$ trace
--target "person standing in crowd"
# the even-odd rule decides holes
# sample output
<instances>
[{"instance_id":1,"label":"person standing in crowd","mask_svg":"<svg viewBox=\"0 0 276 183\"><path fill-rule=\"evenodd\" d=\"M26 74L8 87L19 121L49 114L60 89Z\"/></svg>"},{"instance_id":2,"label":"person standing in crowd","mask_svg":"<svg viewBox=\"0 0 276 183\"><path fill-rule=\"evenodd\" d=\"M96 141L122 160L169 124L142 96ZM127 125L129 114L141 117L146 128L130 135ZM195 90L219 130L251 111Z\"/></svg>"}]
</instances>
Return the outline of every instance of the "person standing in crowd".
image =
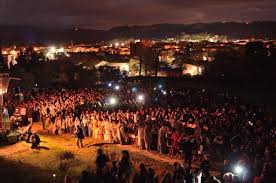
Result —
<instances>
[{"instance_id":1,"label":"person standing in crowd","mask_svg":"<svg viewBox=\"0 0 276 183\"><path fill-rule=\"evenodd\" d=\"M184 160L184 164L185 164L189 167L191 167L192 159L193 144L190 140L189 137L185 137L184 140L181 145L181 149L183 154Z\"/></svg>"},{"instance_id":2,"label":"person standing in crowd","mask_svg":"<svg viewBox=\"0 0 276 183\"><path fill-rule=\"evenodd\" d=\"M167 132L165 125L162 125L160 129L158 131L158 151L163 154L165 154L167 150L166 147L167 147L166 144L166 130Z\"/></svg>"},{"instance_id":3,"label":"person standing in crowd","mask_svg":"<svg viewBox=\"0 0 276 183\"><path fill-rule=\"evenodd\" d=\"M42 123L42 127L44 131L46 126L47 111L47 107L43 104L41 107L40 112L39 111L40 114L40 118Z\"/></svg>"},{"instance_id":4,"label":"person standing in crowd","mask_svg":"<svg viewBox=\"0 0 276 183\"><path fill-rule=\"evenodd\" d=\"M182 131L181 133L181 128L177 128L179 129L176 129L172 135L173 143L173 155L177 156L175 157L180 157L179 150L179 146L180 140L182 133L181 135Z\"/></svg>"},{"instance_id":5,"label":"person standing in crowd","mask_svg":"<svg viewBox=\"0 0 276 183\"><path fill-rule=\"evenodd\" d=\"M155 173L154 169L150 168L148 170L148 174L146 179L146 183L158 183L158 179L155 175Z\"/></svg>"},{"instance_id":6,"label":"person standing in crowd","mask_svg":"<svg viewBox=\"0 0 276 183\"><path fill-rule=\"evenodd\" d=\"M96 168L97 174L99 173L103 173L104 169L105 168L108 161L108 157L104 154L102 149L101 148L97 150L96 166L97 170Z\"/></svg>"},{"instance_id":7,"label":"person standing in crowd","mask_svg":"<svg viewBox=\"0 0 276 183\"><path fill-rule=\"evenodd\" d=\"M75 128L76 130L78 125L79 126L81 127L81 123L78 117L76 117L74 122Z\"/></svg>"},{"instance_id":8,"label":"person standing in crowd","mask_svg":"<svg viewBox=\"0 0 276 183\"><path fill-rule=\"evenodd\" d=\"M171 174L169 173L167 173L164 177L162 181L162 183L173 183Z\"/></svg>"},{"instance_id":9,"label":"person standing in crowd","mask_svg":"<svg viewBox=\"0 0 276 183\"><path fill-rule=\"evenodd\" d=\"M76 130L75 134L77 143L77 147L82 148L83 148L83 145L82 140L84 139L84 135L82 129L78 124Z\"/></svg>"},{"instance_id":10,"label":"person standing in crowd","mask_svg":"<svg viewBox=\"0 0 276 183\"><path fill-rule=\"evenodd\" d=\"M130 179L133 172L133 168L130 160L129 152L125 150L123 150L122 153L122 157L120 162L119 163L119 170L118 174L119 182L124 183L130 183L131 181Z\"/></svg>"},{"instance_id":11,"label":"person standing in crowd","mask_svg":"<svg viewBox=\"0 0 276 183\"><path fill-rule=\"evenodd\" d=\"M33 109L30 105L27 109L27 119L29 124L32 124L33 122Z\"/></svg>"},{"instance_id":12,"label":"person standing in crowd","mask_svg":"<svg viewBox=\"0 0 276 183\"><path fill-rule=\"evenodd\" d=\"M27 123L27 116L26 118L27 111L25 105L23 105L25 104L21 105L20 110L20 114L22 119L22 123L25 124Z\"/></svg>"},{"instance_id":13,"label":"person standing in crowd","mask_svg":"<svg viewBox=\"0 0 276 183\"><path fill-rule=\"evenodd\" d=\"M88 137L88 120L89 120L87 116L88 115L82 114L82 121L84 136L87 137Z\"/></svg>"},{"instance_id":14,"label":"person standing in crowd","mask_svg":"<svg viewBox=\"0 0 276 183\"><path fill-rule=\"evenodd\" d=\"M120 129L122 125L121 121L118 121L117 125L116 123L116 129L117 139L120 144L122 144L122 138Z\"/></svg>"},{"instance_id":15,"label":"person standing in crowd","mask_svg":"<svg viewBox=\"0 0 276 183\"><path fill-rule=\"evenodd\" d=\"M75 128L74 120L72 112L71 114L70 112L69 119L68 118L69 122L70 134L74 134Z\"/></svg>"},{"instance_id":16,"label":"person standing in crowd","mask_svg":"<svg viewBox=\"0 0 276 183\"><path fill-rule=\"evenodd\" d=\"M141 162L139 166L140 170L134 177L133 183L145 183L148 175L147 169L146 169L144 164L142 163Z\"/></svg>"},{"instance_id":17,"label":"person standing in crowd","mask_svg":"<svg viewBox=\"0 0 276 183\"><path fill-rule=\"evenodd\" d=\"M137 139L138 137L137 142L138 147L140 150L144 149L144 125L141 123L139 123L138 126L138 130Z\"/></svg>"},{"instance_id":18,"label":"person standing in crowd","mask_svg":"<svg viewBox=\"0 0 276 183\"><path fill-rule=\"evenodd\" d=\"M145 147L147 151L150 151L150 147L151 141L152 140L151 137L152 137L151 130L151 123L150 125L148 121L147 121L144 128L144 135Z\"/></svg>"},{"instance_id":19,"label":"person standing in crowd","mask_svg":"<svg viewBox=\"0 0 276 183\"><path fill-rule=\"evenodd\" d=\"M92 137L93 133L93 123L92 116L90 115L88 115L88 137Z\"/></svg>"},{"instance_id":20,"label":"person standing in crowd","mask_svg":"<svg viewBox=\"0 0 276 183\"><path fill-rule=\"evenodd\" d=\"M201 182L202 182L204 183L209 176L210 176L209 172L210 168L209 155L208 156L207 154L203 156L203 161L201 161L200 166L201 171L202 173Z\"/></svg>"},{"instance_id":21,"label":"person standing in crowd","mask_svg":"<svg viewBox=\"0 0 276 183\"><path fill-rule=\"evenodd\" d=\"M66 127L66 133L70 134L71 132L70 124L69 117L66 113L66 115L64 119L64 123Z\"/></svg>"}]
</instances>

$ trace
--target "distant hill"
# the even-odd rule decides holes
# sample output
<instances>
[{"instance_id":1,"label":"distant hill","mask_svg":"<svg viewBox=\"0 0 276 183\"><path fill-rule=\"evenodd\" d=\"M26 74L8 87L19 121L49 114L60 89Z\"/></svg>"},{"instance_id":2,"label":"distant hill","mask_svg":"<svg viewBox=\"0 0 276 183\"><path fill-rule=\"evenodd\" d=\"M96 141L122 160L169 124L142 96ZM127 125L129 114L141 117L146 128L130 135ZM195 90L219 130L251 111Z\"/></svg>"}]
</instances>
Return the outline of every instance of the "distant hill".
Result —
<instances>
[{"instance_id":1,"label":"distant hill","mask_svg":"<svg viewBox=\"0 0 276 183\"><path fill-rule=\"evenodd\" d=\"M207 32L205 33L210 33L222 35L226 35L231 38L265 38L276 39L276 22L272 21L268 21L264 22L254 22L246 23L228 22L224 23L220 22L214 23L181 24L161 24L141 26L127 26L115 27L108 30L79 29L66 29L44 28L21 26L0 26L0 40L2 44L13 43L24 43L28 42L35 43L68 42L72 41L77 42L96 42L108 40L116 38L163 38L174 37L182 33L193 34Z\"/></svg>"},{"instance_id":2,"label":"distant hill","mask_svg":"<svg viewBox=\"0 0 276 183\"><path fill-rule=\"evenodd\" d=\"M140 38L138 37L155 38L174 37L182 33L192 34L201 33L205 32L210 33L222 35L226 35L232 38L249 38L253 37L260 38L271 38L276 39L276 22L270 21L266 22L257 22L245 23L229 22L223 23L219 22L215 23L207 23L187 24L189 25L181 24L160 24L145 26L132 26L116 27L109 30L110 35L113 35L113 37L120 36L135 37Z\"/></svg>"},{"instance_id":3,"label":"distant hill","mask_svg":"<svg viewBox=\"0 0 276 183\"><path fill-rule=\"evenodd\" d=\"M79 42L97 42L102 40L106 40L105 35L106 31L102 30L80 29L74 30L76 29L54 29L56 28L48 29L43 28L45 29L35 27L13 26L0 26L0 43L4 44L15 43L21 44L32 43L40 43L42 44L55 43L72 42L70 41Z\"/></svg>"}]
</instances>

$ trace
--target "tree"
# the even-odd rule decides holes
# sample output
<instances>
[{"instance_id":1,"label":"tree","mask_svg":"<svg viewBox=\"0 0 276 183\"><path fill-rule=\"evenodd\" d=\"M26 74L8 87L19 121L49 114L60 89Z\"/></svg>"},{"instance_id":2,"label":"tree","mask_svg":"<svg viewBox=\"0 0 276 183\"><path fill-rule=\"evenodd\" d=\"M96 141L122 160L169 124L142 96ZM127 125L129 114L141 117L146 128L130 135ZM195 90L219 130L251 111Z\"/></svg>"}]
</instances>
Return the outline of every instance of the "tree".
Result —
<instances>
[{"instance_id":1,"label":"tree","mask_svg":"<svg viewBox=\"0 0 276 183\"><path fill-rule=\"evenodd\" d=\"M140 43L136 43L136 54L139 58L139 76L141 76L142 72L142 66L144 62L143 58L144 60L145 49L143 45L141 44L143 43L138 42Z\"/></svg>"},{"instance_id":2,"label":"tree","mask_svg":"<svg viewBox=\"0 0 276 183\"><path fill-rule=\"evenodd\" d=\"M134 73L135 73L139 72L139 68L140 70L139 65L140 64L134 63L130 65L130 70Z\"/></svg>"},{"instance_id":3,"label":"tree","mask_svg":"<svg viewBox=\"0 0 276 183\"><path fill-rule=\"evenodd\" d=\"M144 50L143 58L145 69L145 76L148 76L148 72L151 72L154 67L155 63L154 65L154 60L153 49L150 47L145 47Z\"/></svg>"},{"instance_id":4,"label":"tree","mask_svg":"<svg viewBox=\"0 0 276 183\"><path fill-rule=\"evenodd\" d=\"M154 56L153 54L155 65L155 77L159 76L158 75L159 65L160 67L159 59L160 53L161 53L163 49L161 48L156 48L152 50L154 51L153 52Z\"/></svg>"},{"instance_id":5,"label":"tree","mask_svg":"<svg viewBox=\"0 0 276 183\"><path fill-rule=\"evenodd\" d=\"M2 53L2 49L0 46L0 68L3 69L4 67L4 58Z\"/></svg>"},{"instance_id":6,"label":"tree","mask_svg":"<svg viewBox=\"0 0 276 183\"><path fill-rule=\"evenodd\" d=\"M245 46L245 51L247 56L254 58L258 58L267 56L267 50L264 46L263 42L258 41L254 41L252 42L248 42Z\"/></svg>"},{"instance_id":7,"label":"tree","mask_svg":"<svg viewBox=\"0 0 276 183\"><path fill-rule=\"evenodd\" d=\"M176 54L174 55L175 59L173 62L173 64L177 71L180 78L182 75L182 71L186 69L186 66L183 64L187 63L192 62L192 57L191 59L192 53L192 46L189 42L185 47L184 49L184 53L180 54Z\"/></svg>"}]
</instances>

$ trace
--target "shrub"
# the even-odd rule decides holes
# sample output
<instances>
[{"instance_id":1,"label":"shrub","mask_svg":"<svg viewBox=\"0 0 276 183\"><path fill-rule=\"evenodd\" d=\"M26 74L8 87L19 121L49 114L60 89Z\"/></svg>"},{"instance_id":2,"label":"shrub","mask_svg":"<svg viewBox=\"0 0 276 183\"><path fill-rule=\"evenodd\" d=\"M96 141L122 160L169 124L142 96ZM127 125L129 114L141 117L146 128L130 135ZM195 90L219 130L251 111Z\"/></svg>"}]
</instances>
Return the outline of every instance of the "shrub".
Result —
<instances>
[{"instance_id":1,"label":"shrub","mask_svg":"<svg viewBox=\"0 0 276 183\"><path fill-rule=\"evenodd\" d=\"M59 163L57 167L57 170L61 173L66 173L68 170L70 166L70 163L66 161L63 161L59 162Z\"/></svg>"},{"instance_id":2,"label":"shrub","mask_svg":"<svg viewBox=\"0 0 276 183\"><path fill-rule=\"evenodd\" d=\"M70 151L62 151L58 153L58 157L60 161L61 160L74 159L75 157L74 153L73 153Z\"/></svg>"}]
</instances>

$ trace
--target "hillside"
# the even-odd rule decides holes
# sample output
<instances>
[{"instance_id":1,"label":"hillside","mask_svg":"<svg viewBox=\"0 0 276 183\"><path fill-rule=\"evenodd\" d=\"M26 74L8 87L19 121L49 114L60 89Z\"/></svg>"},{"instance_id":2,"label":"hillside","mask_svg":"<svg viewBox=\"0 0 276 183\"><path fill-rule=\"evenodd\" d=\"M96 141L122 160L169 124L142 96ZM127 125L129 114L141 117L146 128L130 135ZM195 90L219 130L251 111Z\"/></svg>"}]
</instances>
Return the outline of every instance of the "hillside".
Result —
<instances>
[{"instance_id":1,"label":"hillside","mask_svg":"<svg viewBox=\"0 0 276 183\"><path fill-rule=\"evenodd\" d=\"M268 21L266 22L259 22L243 23L231 22L221 23L223 22L212 23L182 24L162 24L139 26L124 26L112 28L108 30L78 29L62 29L50 28L44 29L36 27L18 26L0 26L0 39L2 44L17 43L24 43L28 42L33 43L65 42L96 42L108 40L116 38L161 38L174 37L182 33L195 34L205 32L214 34L225 35L231 38L265 38L276 39L276 22Z\"/></svg>"}]
</instances>

